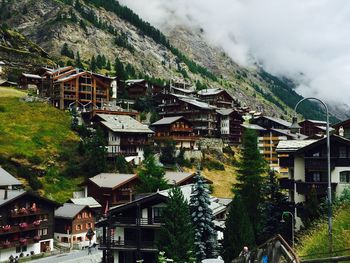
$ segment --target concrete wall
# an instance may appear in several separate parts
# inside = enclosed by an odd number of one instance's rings
[[[346,171],[350,171],[350,167],[335,167],[331,172],[331,182],[334,183],[338,183],[337,188],[336,186],[336,191],[335,193],[336,197],[339,197],[342,193],[345,188],[349,188],[350,186],[350,184],[348,183],[340,183],[340,172]]]
[[[78,245],[80,248],[89,246],[89,240],[85,240],[86,234],[86,233],[73,234],[73,235],[70,234],[54,233],[54,237],[64,246],[69,247],[72,245],[69,243],[65,243],[61,241],[62,236],[63,237],[67,237],[69,241],[73,243],[74,245]],[[96,243],[96,232],[91,241],[91,244]],[[77,242],[78,237],[79,237],[83,238],[81,242]],[[73,237],[77,238],[76,239],[76,241],[73,241]]]

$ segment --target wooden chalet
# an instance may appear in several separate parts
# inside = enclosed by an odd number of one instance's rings
[[[91,241],[90,241],[86,235],[88,231],[95,231],[95,215],[93,211],[89,206],[85,205],[81,205],[69,203],[66,203],[62,206],[55,210],[55,237],[63,246],[72,247],[76,244],[79,248],[82,247],[86,247],[90,244],[96,243],[96,235],[93,235]]]
[[[323,137],[324,134],[325,136],[326,130],[326,122],[324,121],[312,120],[309,119],[299,122],[300,127],[301,125],[300,133],[305,135],[309,137]]]
[[[182,116],[190,122],[191,122],[193,126],[193,130],[196,135],[201,136],[213,137],[218,135],[217,120],[217,112],[216,114],[217,107],[210,105],[207,103],[198,100],[192,97],[170,93],[168,94],[160,94],[154,98],[158,103],[158,112],[161,117],[169,117]]]
[[[143,152],[144,146],[149,143],[149,138],[154,132],[144,125],[131,117],[127,115],[117,115],[101,114],[97,114],[94,118],[95,121],[104,131],[105,136],[108,142],[107,148],[107,152],[110,157],[114,157],[118,155],[133,157],[133,162],[136,164],[140,164],[144,160],[144,156]]]
[[[244,120],[240,112],[237,111],[233,109],[219,109],[218,111],[217,109],[218,117],[218,123],[221,137],[226,144],[238,146],[241,142],[241,140],[243,129],[241,125],[243,124]]]
[[[42,77],[36,74],[22,73],[19,79],[19,87],[26,90],[29,89],[40,89],[42,85]]]
[[[203,101],[211,105],[215,106],[219,108],[233,108],[235,105],[235,100],[233,96],[231,95],[225,90],[217,88],[212,88],[210,89],[204,89],[197,92],[197,96]]]
[[[149,81],[142,79],[134,79],[130,80],[126,80],[121,90],[120,91],[123,95],[126,98],[134,100],[138,98],[148,96],[146,95],[153,96],[154,96],[164,91],[164,87],[160,85],[150,83]]]
[[[85,191],[88,196],[92,197],[103,206],[105,211],[106,205],[111,206],[119,205],[125,203],[130,202],[134,199],[136,186],[140,183],[139,179],[137,174],[129,174],[107,173],[102,173],[88,179],[85,185]],[[191,184],[194,182],[195,173],[181,172],[176,172],[166,171],[164,177],[168,184],[170,186],[175,184],[181,186]],[[212,184],[213,182],[205,177],[205,181],[209,184]]]
[[[172,141],[176,143],[176,148],[194,149],[196,141],[198,138],[198,136],[194,135],[193,129],[193,125],[186,119],[182,116],[177,116],[173,117],[165,117],[150,125],[155,132],[154,141],[160,145],[164,144],[167,141]]]
[[[102,227],[103,236],[98,248],[103,251],[102,262],[118,262],[122,263],[137,262],[142,259],[144,263],[153,263],[157,261],[157,256],[159,251],[157,245],[157,237],[163,223],[162,218],[162,210],[166,207],[169,196],[169,190],[166,190],[148,195],[135,200],[129,203],[114,207],[109,210],[106,219],[99,222],[97,226]],[[216,227],[219,225],[224,227],[224,220],[229,202],[225,204],[216,198],[211,197],[209,207],[213,212],[213,221]],[[185,200],[189,201],[192,190],[192,185],[186,185],[181,187]]]
[[[53,249],[54,228],[54,210],[60,205],[46,198],[43,198],[33,193],[21,190],[16,190],[0,189],[0,262],[8,260],[10,256],[17,257],[25,256],[29,254],[36,254],[49,251]]]
[[[63,77],[59,78],[54,84],[54,94],[52,98],[52,103],[57,107],[61,109],[65,109],[73,107],[73,106],[84,109],[102,108],[104,104],[109,102],[109,90],[110,86],[106,84],[92,74],[84,71]]]

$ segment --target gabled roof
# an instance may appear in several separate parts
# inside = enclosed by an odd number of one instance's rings
[[[145,82],[145,80],[143,79],[128,79],[130,80],[126,80],[125,83],[128,85],[132,85],[133,84]]]
[[[99,117],[104,121],[100,121],[105,127],[114,132],[133,133],[145,133],[149,134],[154,133],[153,131],[148,128],[149,127],[139,122],[133,118],[127,115],[120,115],[100,114],[95,115]]]
[[[265,116],[261,116],[255,119],[257,119],[264,118],[269,120],[273,122],[275,122],[288,128],[293,124],[289,122],[282,119],[273,117]]]
[[[199,90],[197,93],[198,95],[205,96],[215,95],[220,93],[224,91],[225,91],[225,90],[217,88],[209,88],[211,89],[207,89]]]
[[[179,91],[184,93],[191,94],[195,93],[195,89],[194,88],[190,89],[186,89],[177,87],[171,86],[171,89]]]
[[[72,219],[79,213],[84,209],[88,207],[87,205],[79,205],[71,203],[64,203],[63,206],[62,206],[55,210],[55,217],[59,218]]]
[[[171,124],[185,117],[181,116],[175,116],[173,117],[165,117],[157,121],[150,125],[154,126],[161,125],[166,125]]]
[[[246,124],[244,123],[240,125],[243,126],[241,127],[248,129],[258,130],[261,131],[265,131],[266,129],[260,126],[255,124],[249,124],[251,123]]]
[[[325,145],[327,138],[328,137],[325,137],[318,140],[317,140],[311,144],[308,145],[297,150],[297,153],[301,153],[307,151],[324,143]],[[348,146],[350,146],[350,140],[338,135],[333,134],[333,135],[330,136],[330,142],[332,146],[332,142],[336,141],[337,142],[345,144]]]
[[[128,174],[108,173],[102,173],[90,178],[89,179],[89,180],[97,185],[97,186],[105,188],[109,188],[114,189],[119,187],[133,180],[139,179],[138,178],[136,174]]]
[[[193,99],[191,98],[192,99],[184,98],[180,98],[181,101],[188,103],[192,105],[203,109],[215,110],[218,108],[215,106],[213,106],[207,103]]]
[[[317,141],[318,140],[285,140],[283,141],[279,141],[279,142],[276,148],[276,152],[284,153],[288,153],[295,152],[300,149]]]
[[[22,190],[8,190],[0,189],[0,207],[23,196],[27,195],[40,199],[40,200],[55,206],[56,207],[60,206],[61,205],[56,202],[51,200],[40,196],[34,193],[27,191],[20,189]],[[7,191],[7,199],[4,199],[5,191]]]
[[[0,187],[3,186],[7,186],[22,185],[22,183],[9,173],[0,166]]]
[[[86,74],[90,74],[91,73],[84,72],[80,72],[78,73],[66,76],[62,78],[60,78],[56,81],[59,82],[63,82],[68,81],[75,78]]]
[[[84,205],[89,207],[90,208],[101,208],[102,206],[92,197],[86,197],[84,198],[71,198],[69,201],[74,204],[80,205]]]
[[[215,111],[217,112],[217,113],[224,116],[227,115],[229,115],[233,112],[235,111],[232,109],[219,109]]]
[[[38,75],[34,74],[24,73],[22,73],[23,76],[27,78],[31,78],[42,79],[42,77]]]
[[[291,132],[289,129],[278,129],[272,128],[271,130],[286,136],[290,138],[293,138],[295,140],[303,140],[307,138],[307,136],[300,133],[296,133],[296,134]]]
[[[325,121],[313,120],[309,119],[305,119],[305,120],[299,122],[299,124],[301,124],[305,122],[310,122],[316,125],[319,125],[324,126],[328,123]]]

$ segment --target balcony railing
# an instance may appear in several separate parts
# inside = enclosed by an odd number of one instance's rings
[[[100,245],[101,248],[108,248],[106,247],[113,249],[135,249],[135,251],[138,247],[142,250],[157,250],[157,246],[156,246],[154,241],[142,241],[138,243],[137,241],[133,240],[111,240],[109,241],[102,241]]]
[[[32,215],[38,215],[42,214],[41,210],[38,208],[27,208],[21,208],[19,209],[15,209],[10,211],[10,217],[16,218],[19,217],[24,217]]]
[[[280,167],[294,167],[294,159],[290,157],[280,157],[279,159],[279,163]]]
[[[328,183],[326,182],[304,182],[296,181],[296,189],[299,194],[310,194],[313,189],[315,190],[317,194],[325,194],[327,193]],[[336,189],[337,183],[331,183],[332,190]]]
[[[327,169],[327,157],[305,157],[305,166],[306,168],[315,169]],[[350,158],[342,158],[336,157],[332,157],[330,158],[331,162],[331,168],[338,167],[336,166],[345,167],[350,166]]]
[[[294,179],[284,178],[280,178],[279,181],[280,186],[283,190],[284,189],[294,190],[294,183],[295,183]]]
[[[117,225],[135,225],[146,226],[153,225],[160,226],[160,225],[162,222],[161,218],[156,217],[150,218],[145,218],[127,217],[117,217],[113,219],[114,224]]]

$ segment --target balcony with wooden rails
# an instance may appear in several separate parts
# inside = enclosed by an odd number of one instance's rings
[[[154,241],[141,241],[139,242],[135,240],[112,240],[108,241],[102,241],[100,244],[100,248],[103,249],[109,248],[115,250],[124,250],[131,251],[135,250],[135,252],[138,248],[142,251],[157,252],[158,250],[156,245]]]
[[[162,221],[162,219],[157,217],[149,218],[145,218],[127,217],[117,217],[113,218],[113,224],[114,226],[123,227],[139,227],[137,226],[146,227],[151,227],[160,228]]]
[[[293,190],[294,190],[294,186],[295,182],[294,179],[284,178],[280,178],[279,181],[280,188],[284,189]]]
[[[155,136],[154,138],[155,140],[164,141],[168,140],[179,141],[196,141],[200,137],[192,135],[188,136],[172,135],[168,135],[170,136]]]
[[[315,189],[316,193],[319,194],[327,194],[328,182],[308,182],[296,181],[296,189],[299,194],[310,194],[313,189]],[[332,191],[334,191],[337,185],[337,183],[331,183]]]

